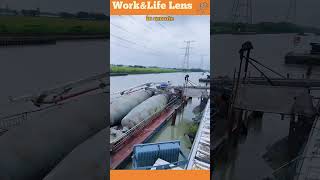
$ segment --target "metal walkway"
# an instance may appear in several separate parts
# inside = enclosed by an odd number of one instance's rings
[[[209,94],[208,90],[204,89],[197,89],[189,88],[185,88],[184,91],[184,96],[189,97],[195,98],[204,97],[208,97],[209,95]]]
[[[210,170],[210,100],[208,100],[206,107],[204,111],[203,116],[200,123],[199,128],[192,147],[189,157],[189,161],[187,167],[187,169],[192,170],[200,169],[201,170]]]
[[[198,85],[200,86],[189,86],[179,87],[184,89],[184,93],[183,91],[184,96],[189,97],[195,98],[204,97],[208,97],[210,92],[210,86],[202,86]]]
[[[312,115],[315,113],[315,109],[313,107],[312,100],[312,96],[308,92],[308,88],[294,87],[275,86],[265,85],[241,84],[237,93],[237,97],[235,101],[234,107],[245,110],[266,112],[269,113],[276,113],[288,115],[292,114],[293,110],[305,114]]]
[[[304,151],[303,154],[302,159],[299,164],[297,175],[295,176],[294,180],[320,180],[320,118],[317,118],[314,123],[313,127],[310,133],[309,138]]]

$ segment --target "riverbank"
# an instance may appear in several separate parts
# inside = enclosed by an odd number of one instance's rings
[[[110,73],[110,76],[126,76],[130,74],[127,73]]]
[[[111,73],[109,73],[113,76],[120,75],[139,74],[145,74],[162,73],[170,73],[181,72],[181,71],[173,69],[156,68],[155,66],[154,68],[148,67],[139,67],[121,66],[111,66]]]
[[[109,34],[109,20],[84,20],[72,18],[66,18],[44,17],[37,17],[15,16],[0,16],[0,38],[10,38],[37,37],[45,37],[56,38],[57,40],[74,39],[79,39],[96,37],[106,37],[107,34]]]
[[[299,33],[314,33],[316,34],[320,32],[320,29],[314,27],[310,27],[298,25],[286,22],[272,23],[274,22],[262,22],[254,24],[249,24],[249,25],[238,23],[240,24],[235,24],[228,22],[215,22],[211,27],[210,33],[213,34],[236,34],[240,35],[246,33],[241,33],[242,32],[251,32],[247,34],[278,34]],[[240,33],[238,31],[240,30]]]
[[[0,35],[0,46],[10,46],[29,45],[33,45],[52,44],[56,44],[57,41],[78,40],[90,40],[103,39],[107,39],[109,38],[108,34],[104,34],[100,35],[61,35],[51,36],[53,35],[47,36],[26,36],[6,37],[1,37]]]
[[[149,74],[168,73],[173,73],[184,72],[191,73],[195,72],[204,73],[209,71],[195,68],[187,69],[169,68],[153,67],[149,67],[134,65],[126,66],[128,65],[111,65],[110,71],[111,69],[110,75],[113,76],[120,76],[134,74]]]

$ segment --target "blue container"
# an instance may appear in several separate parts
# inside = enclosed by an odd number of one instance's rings
[[[163,159],[164,160],[171,163],[176,162],[179,160],[180,144],[179,140],[178,142],[174,142],[161,144],[159,146],[159,158]]]
[[[134,153],[136,161],[136,166],[140,167],[147,166],[152,166],[155,161],[157,160],[158,154],[158,149],[159,149],[157,145],[150,145],[146,146],[140,145],[138,145],[134,147]]]
[[[180,141],[171,141],[167,142],[157,143],[141,144],[135,145],[133,149],[133,165],[135,169],[146,169],[147,167],[151,167],[155,163],[158,158],[162,159],[170,163],[176,163],[179,161],[180,147]]]
[[[161,89],[164,89],[168,87],[170,85],[167,83],[161,83],[160,86]]]

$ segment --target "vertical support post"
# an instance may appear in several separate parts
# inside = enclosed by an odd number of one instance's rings
[[[293,150],[294,143],[295,139],[294,141],[295,127],[295,114],[292,114],[290,118],[289,134],[288,137],[288,152],[290,157],[292,157],[294,156],[293,153],[294,155]]]
[[[184,96],[184,105],[186,105],[188,101],[187,102],[187,98],[188,97]]]
[[[174,126],[176,122],[177,113],[178,109],[175,109],[173,114],[171,126]]]
[[[249,61],[251,49],[252,47],[249,46],[247,50],[246,58],[244,59],[246,59],[244,73],[243,82],[245,82],[247,75]]]
[[[239,113],[238,117],[237,128],[240,129],[242,125],[243,121],[247,120],[248,116],[248,111],[247,110],[243,111],[245,110],[240,110]]]

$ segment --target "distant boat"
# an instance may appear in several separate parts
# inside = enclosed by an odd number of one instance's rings
[[[320,43],[310,43],[310,44],[312,48],[310,51],[310,52],[301,53],[297,52],[290,52],[285,55],[285,64],[291,64],[310,65],[320,65]]]
[[[208,76],[205,78],[201,78],[200,77],[199,82],[206,83],[210,82],[210,75],[206,75]]]
[[[201,78],[200,77],[199,82],[201,82],[205,83],[210,82],[210,79],[205,78]]]
[[[290,52],[286,54],[285,59],[285,64],[292,64],[309,65],[320,65],[320,54],[301,53],[300,53]]]

